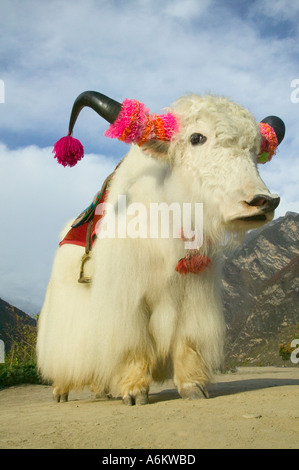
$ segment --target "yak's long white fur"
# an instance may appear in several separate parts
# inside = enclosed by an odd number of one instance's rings
[[[54,381],[60,393],[65,393],[71,388],[93,383],[97,390],[108,390],[115,395],[135,394],[147,388],[152,378],[160,381],[172,375],[180,391],[185,384],[207,383],[222,360],[225,328],[221,310],[219,254],[223,238],[229,231],[228,220],[243,210],[239,202],[249,200],[255,194],[270,194],[257,173],[255,160],[260,144],[258,125],[249,112],[226,99],[211,96],[203,97],[193,95],[179,99],[171,109],[180,119],[180,131],[173,142],[160,145],[151,142],[142,148],[133,145],[115,174],[107,202],[116,207],[119,195],[125,195],[128,203],[137,202],[149,207],[150,203],[170,203],[204,202],[204,242],[202,252],[208,254],[212,261],[212,267],[197,275],[182,276],[175,271],[176,264],[186,253],[183,241],[177,238],[161,239],[103,238],[96,241],[92,251],[92,258],[86,267],[92,277],[92,283],[86,285],[77,283],[83,248],[64,244],[57,252],[43,308],[39,319],[37,348],[39,368],[45,378]],[[191,146],[189,138],[194,131],[207,135],[207,142],[201,146]],[[112,216],[108,209],[104,222]]]

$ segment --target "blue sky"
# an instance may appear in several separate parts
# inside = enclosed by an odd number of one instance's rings
[[[97,90],[121,102],[125,98],[134,98],[143,102],[154,112],[160,112],[180,96],[190,91],[199,94],[212,93],[227,96],[249,109],[259,121],[269,114],[277,114],[285,121],[287,133],[278,153],[268,165],[260,166],[261,175],[270,189],[282,197],[275,217],[284,215],[286,211],[299,211],[298,162],[298,143],[299,91],[291,87],[292,80],[299,79],[299,2],[295,0],[261,0],[255,1],[223,0],[0,0],[0,79],[4,84],[4,103],[0,102],[0,297],[33,314],[40,310],[50,273],[59,233],[65,222],[86,207],[106,177],[127,150],[126,145],[106,139],[103,134],[108,125],[89,109],[82,110],[73,133],[84,144],[86,157],[74,169],[60,167],[53,158],[52,147],[56,140],[66,134],[71,107],[78,94],[87,89]]]

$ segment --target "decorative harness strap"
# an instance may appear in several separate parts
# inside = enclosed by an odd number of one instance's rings
[[[104,216],[103,212],[99,215],[96,214],[96,208],[100,203],[104,203],[108,195],[110,185],[116,170],[119,166],[121,162],[115,168],[114,172],[109,175],[104,182],[100,191],[95,196],[91,204],[76,218],[71,227],[71,228],[64,238],[59,244],[59,246],[66,244],[74,244],[80,246],[85,247],[85,252],[81,260],[80,271],[78,281],[80,283],[91,283],[91,277],[84,275],[84,266],[87,260],[90,259],[90,253],[93,245],[97,237],[96,232],[96,226],[99,220]]]

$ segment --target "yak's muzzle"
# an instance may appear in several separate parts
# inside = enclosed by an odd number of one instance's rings
[[[280,202],[280,197],[276,196],[273,197],[268,195],[258,194],[259,195],[255,195],[251,201],[247,202],[247,205],[257,207],[261,212],[266,213],[273,212],[278,206]]]

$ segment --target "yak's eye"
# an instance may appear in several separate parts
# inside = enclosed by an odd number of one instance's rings
[[[192,145],[196,145],[200,144],[200,145],[205,143],[207,139],[208,138],[199,133],[193,133],[190,137],[190,141]]]

